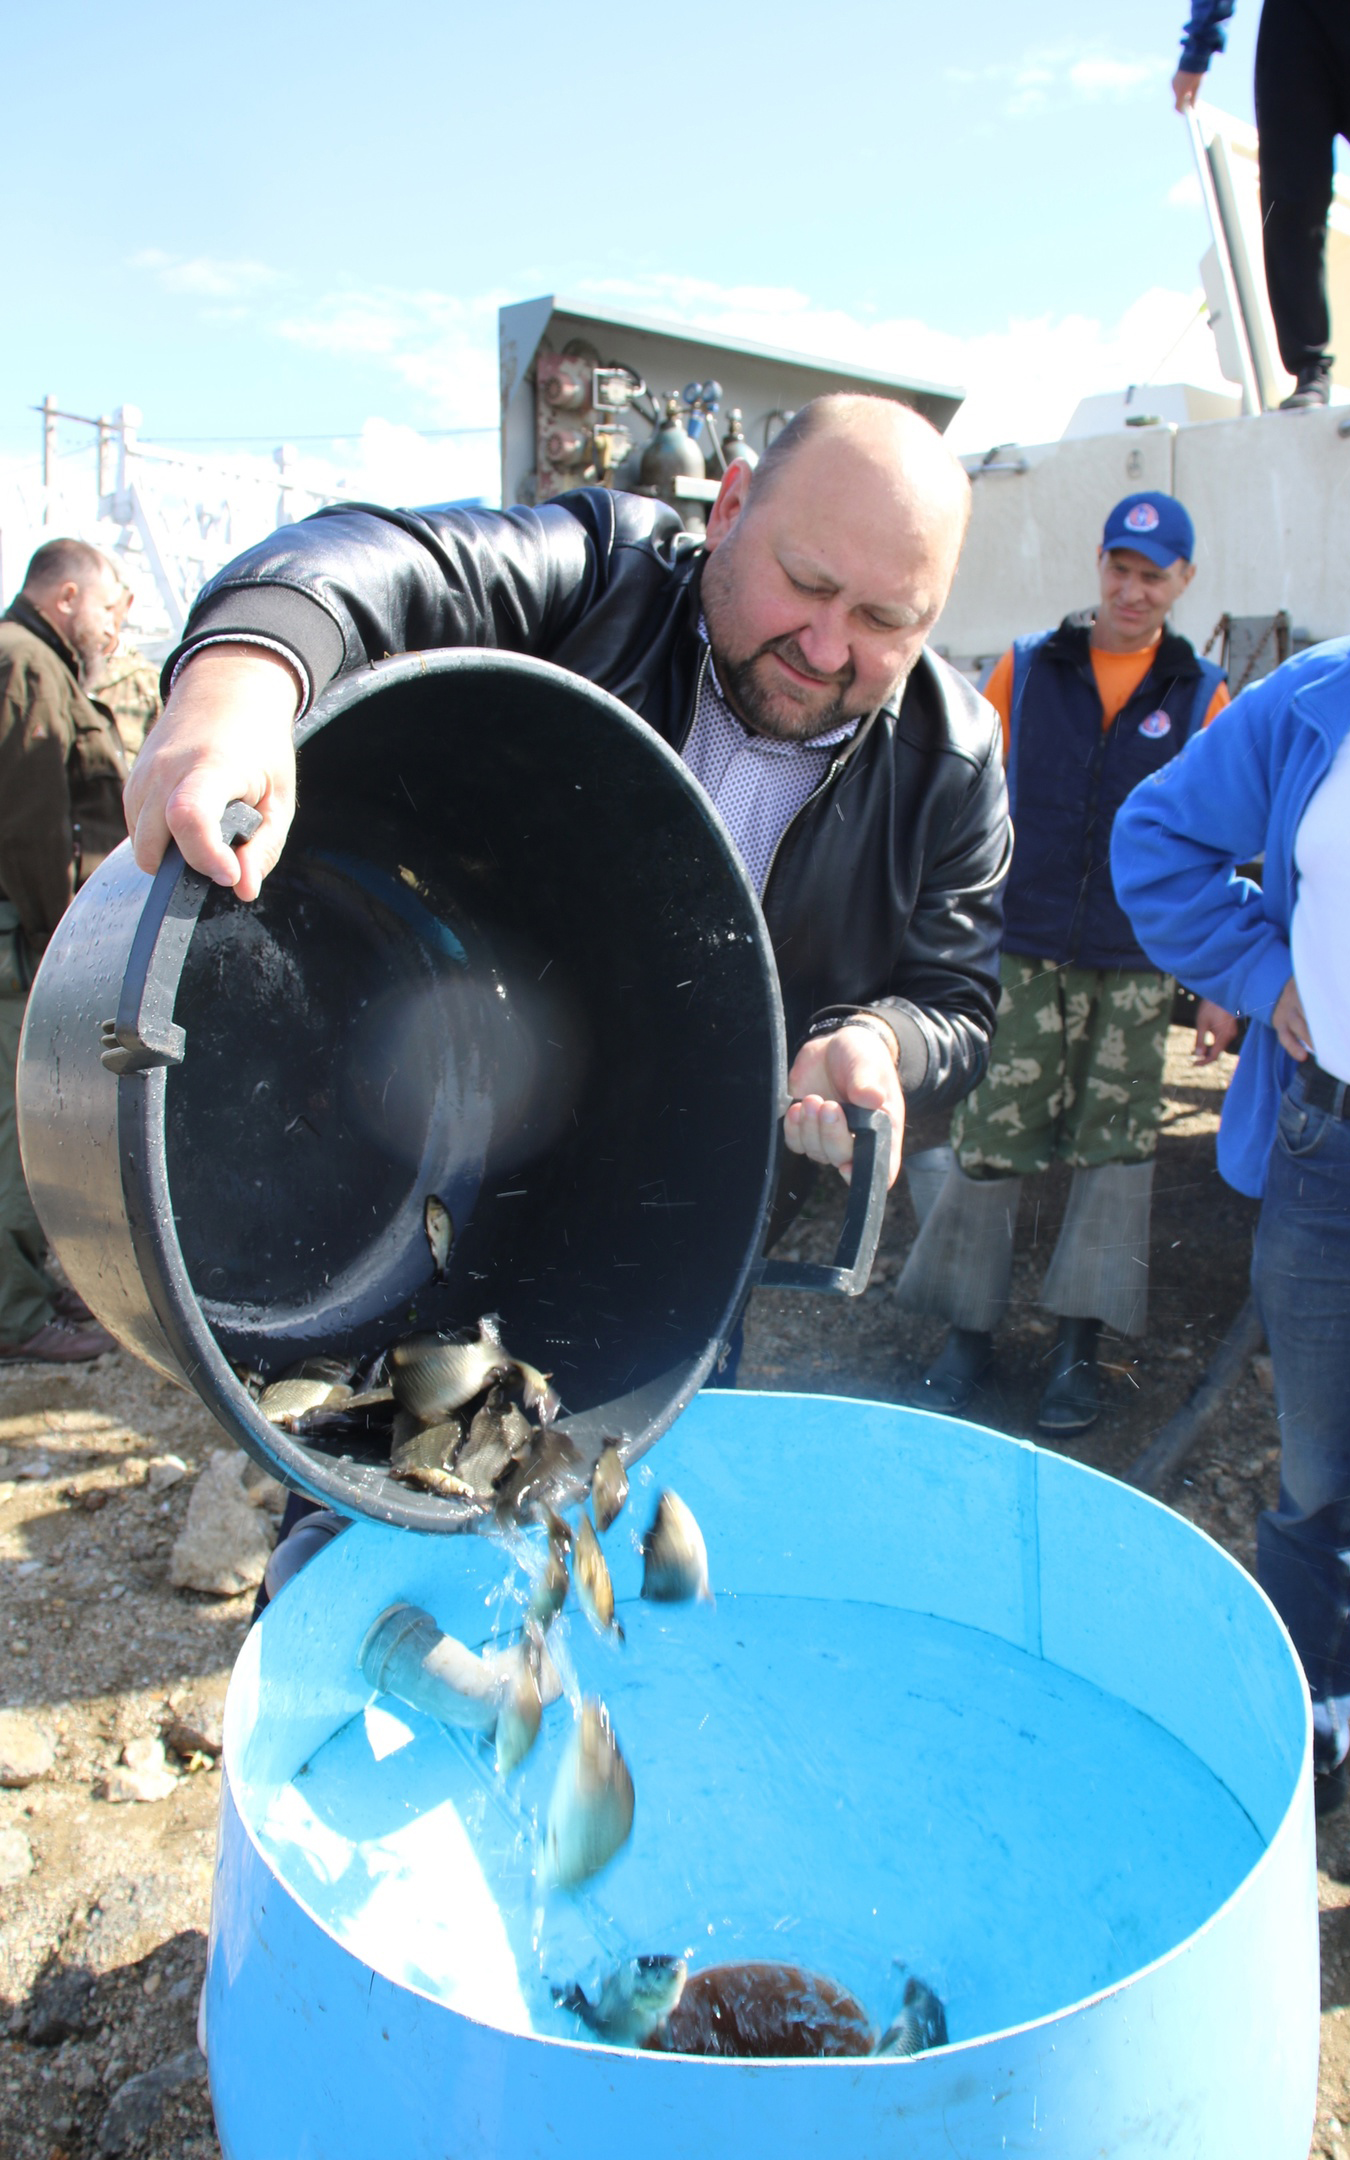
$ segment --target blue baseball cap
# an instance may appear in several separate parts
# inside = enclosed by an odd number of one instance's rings
[[[1180,501],[1162,492],[1142,492],[1125,497],[1113,508],[1106,521],[1102,542],[1103,550],[1132,549],[1161,567],[1169,567],[1179,558],[1189,562],[1193,559],[1195,540],[1193,522]]]

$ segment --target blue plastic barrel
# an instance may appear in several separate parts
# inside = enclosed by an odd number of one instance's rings
[[[607,1870],[578,1892],[538,1894],[534,1844],[570,1722],[568,1701],[553,1704],[532,1757],[503,1785],[481,1738],[447,1732],[361,1681],[357,1650],[373,1618],[405,1599],[473,1645],[516,1618],[525,1572],[500,1544],[356,1524],[284,1590],[243,1649],[230,1689],[206,2005],[212,2095],[226,2160],[434,2159],[716,2160],[716,2156],[1110,2160],[1305,2160],[1314,2117],[1318,2042],[1318,1961],[1308,1699],[1287,1635],[1256,1584],[1211,1541],[1154,1501],[1061,1457],[981,1429],[888,1406],[820,1397],[705,1392],[636,1473],[628,1506],[605,1540],[628,1644],[598,1640],[570,1604],[553,1637],[566,1678],[605,1699],[637,1789],[634,1835]],[[552,1999],[554,1987],[593,1986],[621,1956],[685,1954],[693,1968],[751,1958],[789,1960],[850,1987],[881,2030],[913,1973],[944,2000],[951,2043],[920,2057],[748,2063],[639,2052],[598,2043]],[[707,1535],[716,1607],[641,1604],[637,1540],[663,1484],[689,1502]]]

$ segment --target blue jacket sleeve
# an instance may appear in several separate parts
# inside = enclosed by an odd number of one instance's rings
[[[1267,910],[1279,900],[1237,874],[1236,865],[1253,860],[1266,849],[1278,766],[1278,723],[1290,691],[1281,670],[1244,693],[1168,765],[1133,791],[1114,820],[1112,870],[1116,893],[1151,961],[1228,1010],[1266,1022],[1293,970],[1286,930]],[[1283,866],[1268,859],[1267,876],[1282,878]]]
[[[1222,25],[1232,16],[1236,0],[1192,0],[1191,14],[1183,32],[1182,50],[1179,62],[1179,72],[1206,73],[1211,59],[1226,46]]]

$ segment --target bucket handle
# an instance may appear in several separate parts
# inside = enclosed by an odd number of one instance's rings
[[[182,1063],[186,1035],[171,1017],[188,948],[212,881],[187,866],[177,844],[171,841],[157,870],[138,921],[120,991],[116,1017],[101,1023],[101,1063],[117,1075]],[[232,846],[250,840],[262,823],[261,813],[240,799],[228,803],[221,819],[222,838]]]
[[[858,1297],[867,1288],[880,1235],[889,1185],[891,1122],[887,1112],[845,1105],[845,1118],[856,1141],[847,1208],[833,1265],[763,1259],[754,1275],[755,1287]]]

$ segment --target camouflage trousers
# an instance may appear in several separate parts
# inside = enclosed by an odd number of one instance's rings
[[[1001,992],[993,1057],[985,1078],[952,1118],[951,1142],[962,1171],[976,1180],[1038,1174],[1057,1159],[1079,1169],[1149,1161],[1156,1151],[1169,1016],[1174,992],[1173,979],[1154,969],[1095,971],[1004,953],[1001,963]]]

